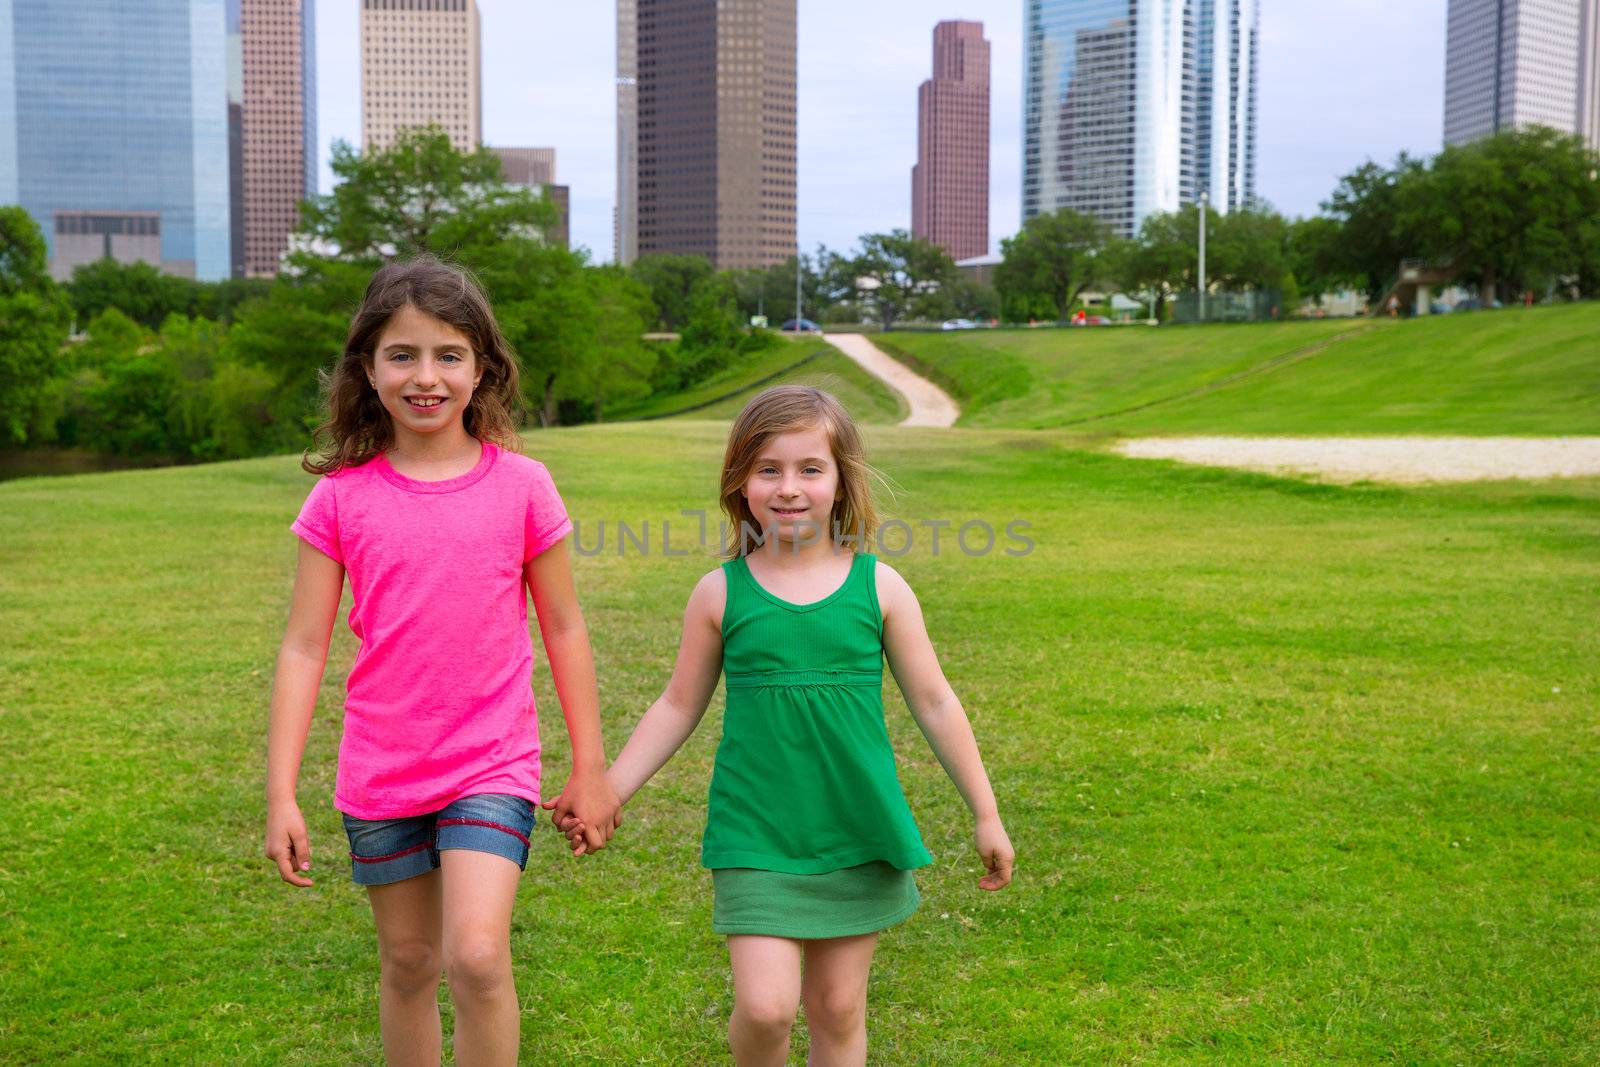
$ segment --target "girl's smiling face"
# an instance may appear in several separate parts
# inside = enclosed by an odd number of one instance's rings
[[[766,533],[787,541],[818,543],[828,540],[833,507],[840,494],[839,473],[828,434],[820,425],[775,436],[761,449],[741,490],[753,515]]]
[[[376,343],[369,379],[395,426],[396,433],[432,434],[460,427],[480,374],[470,338],[455,328],[409,304],[397,311],[383,328]]]

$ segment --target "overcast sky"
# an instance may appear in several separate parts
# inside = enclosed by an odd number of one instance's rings
[[[916,88],[930,73],[932,26],[944,18],[981,19],[992,46],[991,245],[1019,228],[1023,0],[799,0],[799,238],[808,252],[820,243],[846,251],[862,233],[910,226],[910,167],[916,159]],[[1259,194],[1288,215],[1314,214],[1339,177],[1368,158],[1389,161],[1401,150],[1427,155],[1440,149],[1446,0],[1263,0],[1257,172]],[[572,243],[588,247],[598,261],[611,258],[615,181],[615,4],[607,0],[478,0],[482,19],[484,136],[490,146],[555,146],[559,181],[572,187]],[[322,187],[330,186],[329,147],[336,138],[359,144],[359,0],[322,0],[317,5],[317,75]]]

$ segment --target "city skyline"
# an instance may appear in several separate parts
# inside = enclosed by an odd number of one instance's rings
[[[802,0],[799,13],[799,242],[809,254],[820,241],[835,249],[849,249],[860,234],[910,226],[909,168],[916,159],[916,88],[927,76],[927,40],[933,24],[945,18],[981,18],[992,46],[991,251],[1021,226],[1022,1],[930,7],[916,0],[886,0],[865,6],[840,0]],[[1257,190],[1270,204],[1290,215],[1313,214],[1342,176],[1369,158],[1388,163],[1401,151],[1430,155],[1441,148],[1446,0],[1419,0],[1400,6],[1383,0],[1343,0],[1310,11],[1263,4]],[[614,2],[559,8],[480,0],[484,29],[484,130],[487,144],[549,144],[561,151],[563,183],[572,189],[572,241],[603,261],[612,258],[616,176],[616,16]],[[360,144],[356,13],[349,6],[324,2],[318,8],[322,188],[329,188],[329,146],[336,136]],[[852,27],[852,39],[835,31],[839,24]]]
[[[916,157],[916,86],[927,77],[926,35],[939,18],[982,15],[993,49],[991,249],[1020,226],[1021,2],[978,13],[955,6],[941,12],[906,0],[891,0],[858,9],[839,0],[803,0],[799,18],[799,242],[808,252],[819,243],[847,249],[861,233],[910,226],[909,169]],[[1341,176],[1370,158],[1386,163],[1402,150],[1421,156],[1438,152],[1442,141],[1446,0],[1392,6],[1375,0],[1345,0],[1313,17],[1266,3],[1262,15],[1259,195],[1288,215],[1313,214]],[[562,152],[564,182],[573,188],[573,243],[590,248],[598,261],[611,259],[616,185],[616,17],[612,3],[551,10],[499,0],[480,0],[485,17],[483,137],[491,145],[551,144]],[[328,161],[334,139],[360,144],[359,5],[326,2],[316,6],[317,162],[320,188],[331,185]],[[0,135],[14,130],[16,98],[0,90]],[[855,35],[844,39],[827,28],[848,12]],[[15,183],[15,159],[0,159],[0,184]]]

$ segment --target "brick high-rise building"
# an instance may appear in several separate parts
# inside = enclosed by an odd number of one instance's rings
[[[682,253],[703,255],[719,269],[762,267],[796,255],[796,0],[634,0],[637,16],[637,254]]]
[[[981,21],[943,21],[933,30],[933,77],[921,84],[918,94],[918,161],[912,168],[912,233],[944,248],[957,261],[988,253],[990,46],[984,38]]]
[[[1584,136],[1593,147],[1600,143],[1600,0],[1450,0],[1448,9],[1444,106],[1444,143],[1458,144],[1509,129],[1537,124]]]
[[[364,150],[391,146],[399,129],[435,124],[443,128],[458,151],[476,151],[482,144],[480,30],[477,0],[362,0],[361,21],[362,73],[362,125]]]
[[[316,0],[229,0],[238,20],[242,90],[239,123],[239,149],[236,158],[240,181],[236,183],[238,240],[242,240],[242,250],[234,250],[244,274],[259,277],[274,276],[299,218],[299,202],[315,193],[317,182],[317,142],[314,32]]]

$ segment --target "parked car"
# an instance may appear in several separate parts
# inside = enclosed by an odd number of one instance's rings
[[[782,332],[822,333],[821,327],[811,320],[803,318],[797,320],[793,319],[786,320],[781,327]]]
[[[963,318],[946,319],[941,325],[941,330],[955,330],[972,329],[976,328],[976,323],[971,320]]]

